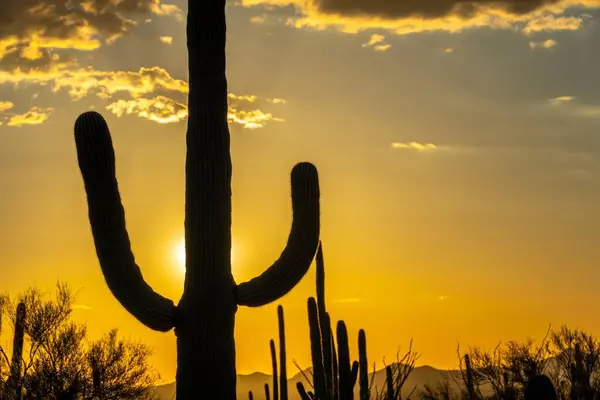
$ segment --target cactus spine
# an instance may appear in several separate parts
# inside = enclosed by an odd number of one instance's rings
[[[185,238],[186,248],[186,268],[184,292],[177,306],[170,300],[156,293],[145,281],[132,253],[115,171],[115,155],[108,127],[102,116],[95,112],[87,112],[79,116],[75,124],[75,138],[78,160],[87,195],[89,217],[98,258],[108,287],[119,302],[142,323],[152,329],[165,332],[175,328],[177,351],[176,395],[178,400],[205,398],[231,400],[236,399],[236,376],[234,330],[235,314],[238,306],[259,307],[275,301],[289,292],[305,275],[314,257],[318,245],[320,225],[319,188],[317,170],[311,163],[300,163],[294,167],[291,174],[293,221],[288,242],[279,259],[261,275],[245,283],[235,284],[231,269],[231,174],[230,137],[227,118],[226,35],[225,0],[188,0],[187,35],[189,77],[189,113],[186,138]]]

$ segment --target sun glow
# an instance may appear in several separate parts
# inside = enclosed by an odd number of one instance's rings
[[[186,256],[185,241],[181,240],[177,245],[175,249],[175,257],[177,264],[178,269],[183,273],[185,273],[186,267]],[[236,257],[236,247],[232,244],[231,253],[231,257],[232,269],[235,265]]]

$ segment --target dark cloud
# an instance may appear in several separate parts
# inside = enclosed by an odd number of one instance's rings
[[[502,9],[514,14],[526,14],[548,5],[559,3],[561,0],[514,0],[508,1],[486,0],[473,1],[451,0],[313,0],[322,13],[327,13],[354,16],[367,16],[391,19],[411,17],[437,18],[452,14],[471,17],[484,7],[492,7]]]
[[[161,4],[159,0],[123,0],[119,2],[112,0],[2,0],[0,10],[0,41],[11,39],[18,41],[24,41],[34,37],[59,40],[82,39],[96,34],[109,38],[121,35],[129,30],[142,15],[152,12],[156,14],[169,14],[175,11],[174,7]]]

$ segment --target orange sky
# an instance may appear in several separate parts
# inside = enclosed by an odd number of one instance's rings
[[[501,340],[543,336],[549,324],[578,326],[600,335],[600,323],[591,304],[600,300],[597,289],[600,230],[600,82],[596,76],[600,59],[597,2],[589,0],[563,2],[576,8],[542,8],[526,15],[484,9],[469,20],[451,17],[421,19],[400,14],[378,19],[369,14],[332,17],[294,1],[245,0],[229,8],[229,64],[233,174],[234,273],[238,281],[249,279],[271,264],[285,244],[291,221],[289,172],[297,161],[311,161],[319,168],[322,193],[322,238],[325,250],[328,302],[333,318],[345,320],[355,344],[359,327],[367,331],[369,358],[374,361],[391,358],[412,339],[424,365],[455,367],[457,344],[491,347]],[[104,283],[93,248],[82,181],[77,167],[72,128],[76,115],[92,107],[103,112],[111,126],[117,154],[118,176],[134,252],[148,283],[177,302],[184,278],[175,253],[183,235],[184,151],[186,74],[184,25],[176,8],[155,6],[126,16],[140,23],[111,27],[90,19],[79,31],[44,31],[44,18],[33,13],[11,25],[0,20],[0,290],[16,293],[34,284],[51,291],[57,279],[81,290],[74,315],[96,338],[113,327],[154,347],[153,363],[167,382],[175,377],[175,335],[150,332],[119,306]],[[268,341],[277,333],[275,304],[259,309],[239,309],[236,326],[238,368],[241,373],[270,370]],[[282,302],[286,314],[289,371],[296,371],[291,360],[310,365],[306,298],[314,293],[314,269]],[[23,12],[26,2],[9,0],[8,10]],[[13,34],[20,28],[28,34],[18,40]],[[121,37],[113,37],[124,26],[129,31]],[[265,8],[265,2],[286,7]]]

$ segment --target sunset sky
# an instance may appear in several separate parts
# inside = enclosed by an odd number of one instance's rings
[[[370,361],[389,360],[413,338],[422,363],[445,369],[456,366],[456,344],[492,347],[500,340],[542,337],[549,324],[578,326],[600,336],[600,319],[597,315],[600,244],[600,0],[481,2],[469,5],[455,0],[237,0],[228,6],[228,66],[233,169],[233,207],[234,273],[238,282],[251,278],[273,263],[285,244],[291,221],[289,173],[296,161],[311,161],[319,168],[322,196],[322,240],[324,245],[329,307],[333,318],[346,320],[355,351],[358,328],[366,329]],[[93,108],[103,113],[112,129],[117,154],[117,171],[134,252],[148,283],[177,303],[184,283],[178,252],[183,235],[185,134],[187,79],[184,15],[187,2],[93,0],[71,5],[65,0],[3,0],[0,16],[0,288],[14,295],[34,284],[52,292],[57,279],[80,291],[73,317],[88,324],[91,339],[117,326],[123,334],[153,346],[153,362],[165,382],[175,379],[175,336],[150,331],[120,307],[105,285],[94,250],[83,184],[78,168],[73,137],[73,122],[79,113]],[[296,373],[292,358],[304,367],[310,364],[306,298],[314,293],[313,267],[301,284],[281,302],[259,309],[239,308],[236,325],[238,372],[270,371],[269,339],[276,336],[276,304],[284,304],[287,328],[289,372]]]

